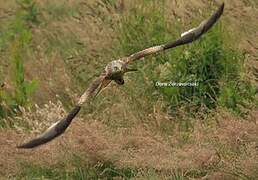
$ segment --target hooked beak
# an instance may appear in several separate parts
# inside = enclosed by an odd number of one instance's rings
[[[6,82],[4,82],[0,84],[0,88],[4,88],[6,84],[4,83]]]
[[[126,68],[125,72],[131,72],[138,71],[138,69],[134,68]]]

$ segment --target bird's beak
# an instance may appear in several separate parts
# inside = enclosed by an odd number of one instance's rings
[[[138,69],[134,68],[126,68],[126,71],[124,72],[131,72],[138,71]]]
[[[6,83],[5,82],[1,82],[0,85],[0,87],[1,89],[5,87],[6,85]]]

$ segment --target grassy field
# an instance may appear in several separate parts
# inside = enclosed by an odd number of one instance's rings
[[[148,57],[134,65],[139,71],[126,75],[124,86],[117,86],[114,82],[109,86],[91,103],[86,105],[65,134],[48,144],[32,150],[17,150],[15,146],[39,134],[69,111],[93,79],[99,75],[106,63],[150,46],[161,44],[177,38],[180,33],[197,25],[211,14],[220,3],[216,1],[191,0],[187,1],[165,0],[91,0],[87,1],[79,0],[16,0],[0,1],[0,175],[4,179],[258,179],[258,111],[257,107],[258,49],[257,29],[258,5],[257,0],[225,0],[225,11],[219,23],[201,39],[191,44],[163,53]],[[198,87],[157,87],[156,82],[170,82],[198,82]]]

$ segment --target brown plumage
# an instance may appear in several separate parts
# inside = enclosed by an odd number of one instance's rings
[[[181,34],[181,37],[174,41],[161,45],[148,48],[138,52],[126,57],[108,63],[101,75],[93,81],[85,92],[80,98],[77,104],[73,110],[63,119],[54,124],[49,128],[41,135],[34,139],[28,142],[16,147],[21,148],[32,148],[46,143],[57,137],[63,133],[67,128],[78,113],[80,111],[81,107],[84,103],[88,103],[92,99],[97,96],[100,91],[108,85],[111,81],[115,81],[117,84],[122,85],[125,83],[123,77],[125,73],[134,71],[137,69],[131,69],[127,66],[136,60],[143,58],[143,57],[182,45],[190,43],[198,39],[205,33],[215,24],[222,14],[224,9],[224,2],[212,15],[210,18],[202,22],[199,26]]]

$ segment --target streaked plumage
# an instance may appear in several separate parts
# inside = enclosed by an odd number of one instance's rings
[[[93,81],[85,92],[80,98],[77,104],[73,110],[63,119],[54,124],[49,128],[41,135],[34,139],[28,142],[16,147],[21,148],[32,148],[46,143],[50,141],[64,132],[70,124],[75,116],[77,115],[80,110],[82,105],[89,102],[92,99],[104,88],[113,80],[120,85],[124,84],[124,80],[123,78],[124,74],[128,72],[135,71],[135,69],[131,69],[127,66],[136,60],[140,59],[149,55],[163,51],[182,45],[190,43],[201,37],[205,33],[215,24],[222,14],[224,9],[224,2],[212,16],[208,19],[204,21],[197,27],[185,32],[181,34],[181,37],[174,41],[166,44],[161,45],[148,48],[133,54],[127,57],[124,57],[118,60],[113,61],[108,63],[101,75]]]

